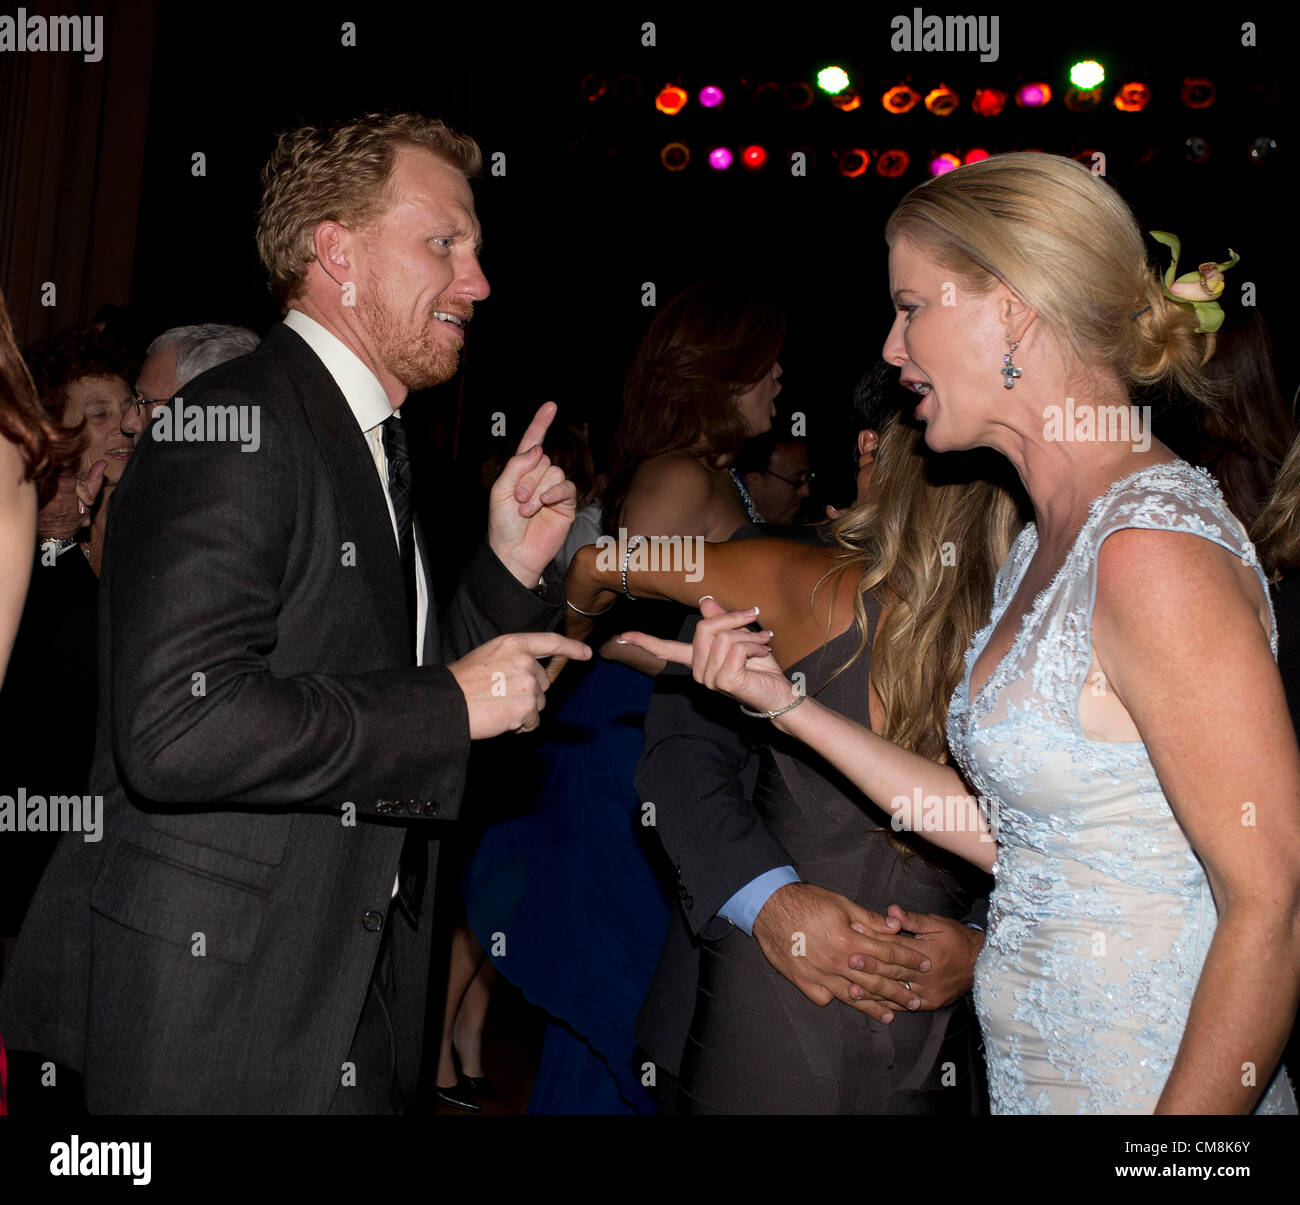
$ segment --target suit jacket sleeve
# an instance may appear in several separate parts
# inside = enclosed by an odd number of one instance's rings
[[[464,698],[446,666],[392,667],[374,627],[379,621],[354,569],[339,570],[339,540],[355,536],[345,513],[339,519],[314,440],[293,406],[251,391],[218,369],[186,402],[255,407],[260,411],[261,447],[249,454],[236,441],[141,441],[111,502],[101,602],[110,621],[111,744],[123,780],[136,798],[162,805],[241,809],[260,806],[339,808],[345,801],[372,813],[385,798],[425,801],[423,815],[447,818],[458,809],[470,743]],[[457,641],[474,635],[473,600],[493,583],[473,580],[453,608]],[[382,485],[375,479],[374,505],[382,505]]]
[[[678,870],[678,895],[691,933],[713,940],[732,928],[715,913],[733,894],[762,873],[794,861],[758,817],[744,790],[742,775],[754,752],[738,729],[744,721],[733,701],[697,685],[683,666],[671,665],[659,676],[646,720],[644,749],[634,780],[640,798],[655,804],[656,831]],[[689,617],[678,639],[691,641],[698,616]]]
[[[513,632],[555,630],[562,624],[564,613],[563,581],[553,564],[548,564],[543,580],[544,590],[541,596],[518,581],[484,541],[473,555],[461,576],[457,591],[442,616],[441,641],[444,661],[453,661],[498,635]]]

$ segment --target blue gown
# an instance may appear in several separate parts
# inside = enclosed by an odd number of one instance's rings
[[[642,809],[632,783],[639,754],[654,679],[628,667],[599,658],[551,721],[549,737],[540,748],[547,767],[534,811],[488,828],[465,874],[464,887],[469,924],[501,974],[550,1015],[530,1114],[647,1114],[656,1111],[651,1094],[642,1083],[642,1062],[633,1037],[634,1024],[665,940],[669,905],[649,857],[663,858],[653,827],[642,826]]]

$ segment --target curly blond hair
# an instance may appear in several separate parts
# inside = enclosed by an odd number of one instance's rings
[[[303,126],[283,134],[262,173],[263,195],[257,230],[258,252],[269,274],[269,288],[284,307],[304,292],[308,265],[314,260],[313,234],[321,221],[333,220],[349,226],[363,225],[381,216],[392,202],[387,188],[399,148],[406,146],[421,148],[471,177],[481,169],[481,152],[475,140],[448,127],[443,122],[413,113],[373,113],[328,127]]]

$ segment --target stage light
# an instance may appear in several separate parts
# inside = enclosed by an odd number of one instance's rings
[[[688,101],[688,95],[684,89],[676,85],[668,84],[656,95],[655,106],[660,112],[670,116],[678,114]]]
[[[1185,142],[1187,160],[1196,164],[1205,163],[1212,155],[1212,145],[1204,138],[1200,136],[1191,136]]]
[[[842,68],[837,66],[830,66],[819,71],[817,78],[818,86],[825,92],[831,95],[835,95],[841,92],[849,86],[850,78]]]
[[[966,152],[963,158],[963,164],[969,164],[990,158],[988,151],[981,148],[972,148]]]
[[[1006,93],[995,89],[981,88],[976,90],[972,102],[972,109],[978,115],[991,117],[1001,113],[1005,105],[1007,98]]]
[[[725,171],[732,165],[733,159],[732,151],[725,147],[716,147],[709,151],[708,161],[711,168],[718,171]]]
[[[860,176],[867,171],[870,161],[870,156],[867,151],[861,148],[852,148],[841,153],[839,157],[838,170],[842,176],[853,178]]]
[[[619,76],[613,85],[612,92],[614,99],[620,101],[630,101],[641,95],[643,88],[641,78],[629,72]]]
[[[753,92],[753,100],[755,105],[760,111],[771,112],[780,106],[782,97],[781,87],[775,82],[769,81],[757,86]]]
[[[761,169],[765,164],[768,158],[766,150],[761,145],[751,145],[744,148],[741,155],[743,168],[754,171]]]
[[[797,81],[786,87],[784,94],[785,101],[790,108],[797,110],[807,109],[813,103],[814,95],[812,87],[804,81]]]
[[[603,96],[606,91],[606,80],[594,73],[589,73],[582,78],[579,87],[581,98],[589,102],[594,102]]]
[[[925,106],[928,111],[937,116],[948,116],[960,106],[960,97],[956,92],[948,88],[943,83],[940,86],[932,90],[925,98]]]
[[[1248,148],[1247,155],[1252,162],[1261,163],[1267,160],[1277,149],[1276,140],[1269,136],[1260,136],[1255,139]]]
[[[1122,85],[1113,102],[1116,109],[1125,112],[1139,112],[1145,109],[1149,103],[1151,94],[1150,89],[1146,84],[1139,82],[1131,82]]]
[[[1075,112],[1084,112],[1094,109],[1100,104],[1102,93],[1100,88],[1085,91],[1073,86],[1066,91],[1062,101],[1068,110]]]
[[[937,176],[948,173],[961,165],[961,160],[953,153],[943,153],[931,160],[929,165],[930,175]]]
[[[902,114],[910,111],[921,99],[920,94],[905,84],[900,84],[888,90],[882,97],[882,104],[886,111],[895,114]]]
[[[1180,91],[1180,99],[1185,106],[1194,109],[1208,108],[1214,103],[1217,96],[1217,89],[1213,82],[1203,77],[1196,78],[1185,78],[1184,83]]]
[[[666,170],[674,172],[683,170],[688,166],[691,156],[687,145],[678,141],[665,144],[660,153],[661,163]]]
[[[841,92],[831,97],[831,103],[841,111],[848,112],[858,109],[861,104],[861,96],[854,88],[847,88]]]
[[[877,158],[875,170],[881,176],[887,178],[896,178],[904,174],[910,165],[910,156],[902,149],[891,149],[883,153]]]
[[[1076,63],[1070,68],[1069,78],[1072,85],[1083,92],[1088,92],[1097,88],[1103,83],[1105,76],[1104,68],[1094,60],[1085,60]]]
[[[700,90],[697,98],[703,107],[712,109],[721,105],[724,100],[724,93],[720,88],[714,85],[709,85]]]
[[[1104,168],[1105,156],[1094,148],[1086,148],[1071,156],[1074,160],[1090,170],[1097,169],[1100,164]]]
[[[1017,92],[1015,99],[1017,106],[1025,108],[1041,108],[1050,102],[1052,94],[1050,87],[1044,82],[1034,82],[1023,85]]]

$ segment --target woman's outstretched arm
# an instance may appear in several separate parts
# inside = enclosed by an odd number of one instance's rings
[[[775,646],[779,657],[791,664],[847,629],[852,620],[853,574],[836,572],[818,587],[836,565],[836,549],[784,539],[761,538],[714,542],[687,539],[639,546],[631,554],[627,578],[628,591],[634,599],[670,600],[694,609],[703,595],[712,597],[729,609],[757,602],[765,620],[781,634]],[[592,613],[618,605],[617,622],[636,623],[636,603],[623,600],[621,575],[626,548],[613,541],[600,545],[586,545],[577,551],[566,576],[566,595],[573,606]],[[581,640],[592,630],[593,622],[570,609],[566,634]]]
[[[981,815],[978,803],[956,771],[904,749],[809,698],[772,721],[777,727],[801,740],[837,768],[882,809],[892,814],[894,825],[920,832],[931,842],[990,872],[996,857],[996,837]],[[638,632],[623,633],[624,641],[690,667],[696,680],[759,711],[775,711],[787,706],[797,696],[769,651],[771,632],[755,633],[746,628],[756,617],[754,610],[726,612],[716,602],[707,599],[701,602],[702,619],[692,645],[657,639]]]

